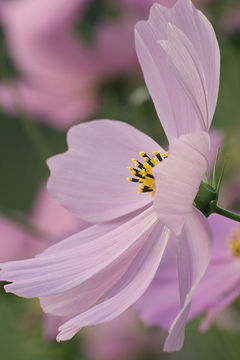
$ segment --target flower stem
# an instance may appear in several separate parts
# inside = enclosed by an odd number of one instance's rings
[[[223,216],[236,221],[240,222],[240,214],[235,213],[224,209],[220,207],[215,204],[212,209],[212,212],[215,213],[216,213]]]

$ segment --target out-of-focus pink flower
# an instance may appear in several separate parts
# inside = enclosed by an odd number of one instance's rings
[[[148,10],[154,3],[158,3],[167,8],[171,8],[177,1],[178,0],[119,0],[127,6],[131,6],[135,9],[146,9]]]
[[[139,326],[139,322],[135,313],[133,310],[128,310],[110,323],[106,324],[98,325],[89,329],[86,333],[86,337],[85,349],[87,358],[94,360],[129,360],[142,353],[157,353],[156,348],[160,353],[159,345],[162,335],[161,331],[152,332],[151,334],[147,334],[144,329]]]
[[[17,260],[25,258],[31,257],[40,251],[42,251],[50,243],[45,243],[45,241],[30,235],[22,226],[16,224],[12,221],[2,216],[0,219],[0,229],[1,233],[0,242],[0,260],[3,261]]]
[[[189,319],[191,319],[205,312],[206,315],[199,328],[203,331],[207,329],[220,313],[238,297],[240,292],[240,264],[239,260],[240,254],[240,227],[235,221],[216,215],[211,215],[208,221],[212,229],[214,241],[213,251],[209,266],[193,298]],[[167,330],[180,308],[180,300],[175,296],[178,286],[178,281],[176,260],[173,254],[175,252],[168,250],[165,259],[165,263],[161,265],[152,283],[147,291],[134,307],[139,311],[144,322],[149,326],[158,325]],[[174,242],[171,246],[175,247]]]
[[[221,200],[222,204],[223,204],[229,208],[233,208],[237,209],[239,207],[240,201],[240,178],[239,174],[237,174],[223,184],[221,191]]]
[[[212,2],[214,0],[192,0],[195,5],[198,6],[204,6]]]
[[[72,215],[71,213],[61,206],[56,203],[49,194],[46,189],[46,186],[42,186],[37,196],[37,197],[30,221],[39,229],[45,234],[45,241],[48,241],[54,243],[61,239],[87,227],[88,226],[87,222],[80,220]]]
[[[73,233],[87,225],[85,222],[81,222],[62,207],[56,204],[44,187],[41,187],[36,199],[33,210],[29,218],[29,222],[35,227],[36,232],[31,232],[22,226],[2,216],[0,219],[0,228],[1,232],[0,243],[0,256],[1,262],[5,261],[22,259],[27,257],[31,257],[50,245],[72,233]]]
[[[225,13],[222,22],[222,27],[225,32],[229,35],[233,35],[236,32],[240,32],[240,7],[232,9],[229,12]]]
[[[87,223],[78,219],[70,214],[67,210],[57,204],[48,193],[43,185],[37,195],[31,215],[28,219],[35,229],[35,232],[31,232],[22,226],[4,217],[0,217],[0,230],[1,234],[0,241],[0,262],[29,258],[42,251],[47,247],[65,237],[88,226]],[[56,336],[58,327],[63,320],[63,319],[48,315],[44,317],[45,325],[45,336],[48,338],[52,338]]]
[[[20,74],[18,81],[2,84],[0,88],[0,104],[8,110],[14,111],[19,107],[26,109],[30,113],[48,121],[59,127],[67,127],[74,123],[84,119],[95,111],[98,104],[96,88],[98,83],[111,77],[134,69],[136,64],[136,57],[134,47],[133,25],[137,19],[134,14],[125,14],[122,19],[102,22],[96,28],[93,44],[88,45],[74,33],[74,24],[81,19],[86,8],[89,4],[88,0],[14,0],[1,3],[1,21],[7,37],[11,57]]]
[[[49,248],[36,258],[19,262],[2,263],[1,279],[12,282],[5,289],[25,297],[39,297],[44,310],[55,315],[73,317],[60,327],[59,340],[68,340],[84,326],[107,322],[118,316],[136,301],[145,291],[154,277],[166,247],[170,232],[176,233],[179,248],[178,256],[181,308],[170,329],[164,348],[168,351],[181,349],[184,337],[184,326],[190,309],[191,299],[208,265],[211,241],[207,220],[193,205],[202,178],[208,167],[209,137],[208,131],[216,105],[219,80],[219,48],[211,25],[201,12],[197,11],[189,0],[179,0],[172,9],[156,4],[152,7],[149,20],[138,23],[136,27],[136,47],[145,80],[170,144],[168,154],[153,140],[133,127],[122,122],[107,120],[99,120],[73,127],[68,134],[69,149],[66,153],[53,157],[49,162],[51,173],[49,184],[50,191],[59,202],[80,218],[97,224],[68,238]],[[141,195],[137,193],[136,185],[125,181],[130,169],[133,175],[132,182],[139,182]],[[138,156],[132,161],[138,169],[126,168],[132,158]]]

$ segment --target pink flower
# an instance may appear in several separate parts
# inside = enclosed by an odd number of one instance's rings
[[[23,0],[13,0],[13,1],[1,3],[1,22],[6,34],[11,57],[20,74],[19,78],[8,83],[3,83],[0,88],[0,105],[8,111],[14,111],[20,107],[32,114],[58,127],[67,127],[84,119],[95,111],[99,104],[96,88],[101,81],[116,75],[133,70],[136,64],[136,56],[134,48],[133,25],[136,21],[136,16],[132,14],[126,14],[123,19],[116,21],[101,22],[96,29],[96,34],[92,45],[86,45],[73,31],[75,22],[80,20],[89,4],[89,0],[37,0],[33,1]]]
[[[44,186],[43,185],[37,195],[31,215],[28,219],[29,223],[33,226],[32,232],[13,221],[4,217],[0,217],[0,228],[1,232],[0,245],[0,256],[1,262],[5,261],[23,259],[27,257],[31,257],[62,238],[83,228],[87,225],[74,217],[65,209],[55,203],[53,199],[49,195]]]
[[[220,313],[238,297],[240,292],[240,266],[239,262],[240,252],[240,229],[238,224],[234,221],[214,214],[210,216],[208,221],[212,229],[214,242],[213,250],[210,263],[193,299],[190,313],[189,320],[205,312],[206,315],[201,324],[200,329],[203,331],[207,329]],[[165,259],[165,263],[161,264],[155,278],[147,291],[135,306],[139,311],[144,322],[148,325],[158,325],[167,330],[180,308],[179,299],[174,296],[178,288],[178,281],[176,261],[174,255],[174,249],[168,249]],[[172,241],[172,248],[176,244]]]
[[[87,223],[81,221],[73,216],[65,209],[55,203],[46,190],[44,185],[42,186],[39,191],[36,198],[31,215],[28,219],[29,223],[33,225],[35,232],[31,232],[22,226],[2,216],[0,218],[0,230],[1,234],[0,241],[0,260],[1,262],[13,260],[18,260],[31,257],[63,238],[86,227]],[[45,318],[45,334],[48,339],[56,336],[58,326],[60,325],[59,321],[62,319],[47,315]]]
[[[97,224],[49,248],[33,259],[2,264],[1,279],[12,282],[5,289],[25,297],[39,297],[44,311],[73,318],[59,328],[58,340],[68,340],[84,326],[107,322],[118,316],[135,302],[145,291],[154,277],[167,245],[171,232],[176,233],[178,245],[178,262],[181,308],[171,326],[164,347],[166,351],[181,349],[184,338],[184,329],[193,295],[208,265],[211,245],[211,236],[206,218],[193,205],[201,180],[208,167],[209,138],[208,131],[216,104],[219,79],[219,49],[213,29],[201,12],[197,11],[189,0],[179,0],[174,7],[169,9],[157,4],[152,7],[149,20],[138,23],[136,27],[136,48],[148,88],[169,141],[168,154],[153,140],[133,127],[122,122],[107,120],[94,121],[73,127],[68,134],[68,151],[49,160],[51,175],[48,187],[55,199],[78,217]],[[139,193],[136,185],[125,180],[130,173],[127,167],[133,157],[133,161],[138,170],[130,169],[135,182],[139,182]]]
[[[222,24],[221,24],[224,31],[230,36],[236,34],[234,33],[239,33],[240,29],[240,7],[234,7],[236,8],[231,8],[231,10],[224,14],[224,16],[222,20]]]
[[[130,360],[143,353],[153,354],[160,353],[159,345],[160,337],[162,337],[163,332],[159,330],[155,332],[147,333],[143,327],[140,324],[135,312],[131,309],[126,311],[116,319],[109,323],[96,326],[88,329],[85,333],[85,341],[86,340],[84,348],[86,353],[86,358],[93,360]]]
[[[158,1],[150,0],[121,0],[125,5],[134,7],[135,8],[140,8],[144,9],[149,8],[155,3],[160,3],[161,5],[169,8],[173,6],[177,1],[178,0],[162,0]]]

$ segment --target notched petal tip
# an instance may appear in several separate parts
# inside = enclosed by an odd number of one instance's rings
[[[187,0],[178,0],[172,8],[168,9],[157,4],[152,7],[148,20],[137,24],[135,41],[137,53],[147,86],[166,134],[169,140],[180,135],[200,130],[207,130],[211,123],[216,104],[219,82],[219,54],[218,45],[214,31],[208,20],[201,12],[196,10],[191,1]],[[164,97],[164,102],[160,100]]]

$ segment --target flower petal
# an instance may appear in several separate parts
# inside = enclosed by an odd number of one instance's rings
[[[176,78],[182,86],[183,90],[186,94],[193,106],[199,120],[201,130],[208,130],[209,117],[208,115],[207,92],[205,78],[201,64],[197,56],[197,54],[192,44],[183,32],[171,23],[168,23],[167,30],[168,40],[160,40],[159,43],[168,56],[171,65]]]
[[[113,262],[104,268],[89,279],[76,287],[60,293],[41,297],[40,299],[41,305],[45,312],[55,315],[66,316],[75,316],[84,311],[97,304],[98,302],[107,297],[108,294],[117,283],[122,281],[121,280],[147,239],[149,234],[148,234],[143,236]]]
[[[149,285],[157,269],[167,244],[169,236],[169,230],[160,224],[158,224],[155,228],[143,247],[136,257],[120,282],[112,289],[112,293],[108,294],[107,299],[94,307],[67,322],[59,328],[60,332],[57,338],[58,341],[67,340],[69,339],[84,326],[93,325],[109,321],[113,319],[119,315],[135,302],[143,293]]]
[[[136,26],[136,47],[138,56],[147,86],[151,95],[163,127],[169,140],[175,137],[202,129],[202,121],[197,115],[192,100],[182,87],[169,64],[168,57],[158,42],[168,38],[167,34],[168,22],[179,29],[178,33],[185,34],[181,37],[180,42],[184,39],[184,43],[191,44],[191,55],[194,51],[194,60],[198,59],[197,63],[201,65],[202,72],[201,74],[205,79],[204,90],[207,97],[209,120],[208,127],[210,125],[215,109],[217,98],[219,82],[220,55],[218,45],[214,31],[210,23],[200,11],[197,11],[190,1],[186,0],[179,0],[170,10],[158,4],[153,5],[148,21],[139,22]]]
[[[83,283],[115,261],[132,245],[143,236],[150,231],[156,222],[156,216],[150,207],[149,209],[127,221],[120,225],[118,221],[113,225],[97,225],[82,231],[59,243],[51,247],[35,258],[27,260],[10,262],[1,264],[2,271],[0,272],[2,280],[14,282],[6,286],[6,291],[10,291],[15,293],[20,296],[29,297],[36,297],[55,294],[71,289]],[[106,234],[101,234],[104,227]]]
[[[51,158],[48,162],[51,172],[48,188],[53,197],[62,205],[68,209],[74,214],[84,220],[91,222],[109,221],[143,207],[151,202],[151,198],[150,193],[138,194],[137,184],[131,183],[126,180],[131,175],[127,167],[132,165],[130,159],[139,157],[139,151],[144,151],[150,153],[157,150],[161,150],[160,146],[149,137],[128,124],[119,121],[103,120],[98,120],[76,126],[71,129],[68,134],[68,138],[69,150],[65,153]]]
[[[207,169],[208,165],[207,159],[209,150],[209,135],[205,132],[198,132],[196,133],[184,135],[177,139],[173,139],[170,145],[168,158],[154,167],[152,171],[155,178],[156,192],[154,196],[154,202],[153,206],[160,220],[164,223],[174,232],[179,235],[187,218],[192,212],[192,205],[198,191],[203,175]]]
[[[211,235],[207,220],[205,218],[198,210],[194,209],[193,213],[188,219],[178,240],[178,262],[179,284],[181,309],[171,326],[169,330],[169,334],[164,345],[164,351],[176,351],[181,349],[184,339],[184,330],[190,308],[192,298],[207,268],[210,259],[211,241],[212,236]]]

